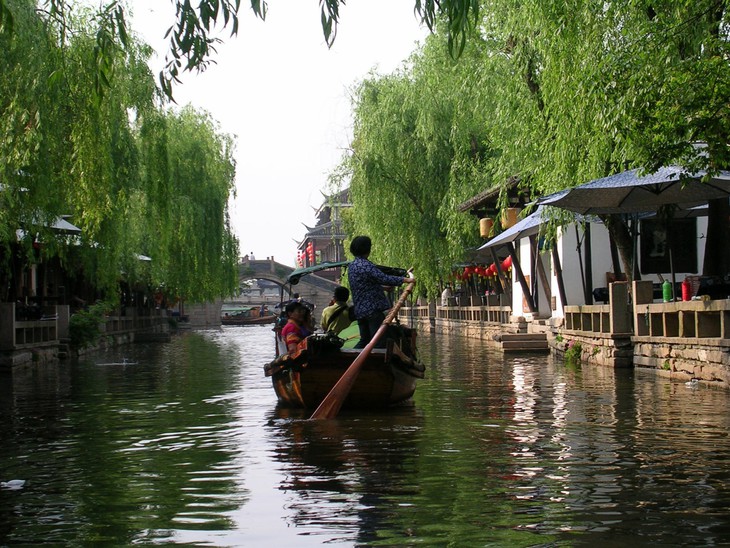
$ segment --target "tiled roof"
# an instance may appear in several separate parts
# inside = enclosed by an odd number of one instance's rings
[[[495,205],[503,186],[504,185],[499,184],[491,187],[481,192],[457,206],[458,211],[462,212],[466,212],[479,207],[483,207],[489,205]],[[511,176],[506,183],[506,187],[508,191],[518,187],[520,180],[519,176]]]

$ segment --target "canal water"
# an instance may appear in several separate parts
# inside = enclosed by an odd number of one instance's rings
[[[304,414],[277,409],[273,390],[261,367],[274,356],[270,325],[185,333],[164,344],[127,346],[88,356],[81,360],[0,377],[0,545],[117,546],[172,544],[195,546],[622,546],[626,545],[715,546],[730,544],[730,395],[725,392],[673,382],[646,373],[590,367],[570,367],[542,355],[502,355],[471,339],[420,335],[421,355],[428,367],[427,378],[420,383],[413,404],[390,412],[349,413],[333,421],[307,421]]]

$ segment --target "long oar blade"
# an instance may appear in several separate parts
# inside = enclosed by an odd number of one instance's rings
[[[309,419],[330,419],[336,417],[355,382],[363,365],[373,349],[386,330],[388,326],[393,320],[413,289],[415,282],[410,282],[398,301],[383,322],[371,340],[352,363],[326,396]]]

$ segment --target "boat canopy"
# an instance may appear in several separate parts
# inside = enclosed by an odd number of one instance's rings
[[[345,267],[350,264],[351,261],[344,261],[340,262],[326,262],[311,266],[297,269],[291,272],[286,279],[286,283],[293,285],[296,285],[299,281],[301,277],[323,270],[340,267]]]
[[[347,267],[352,261],[342,261],[340,262],[326,262],[308,267],[296,269],[286,277],[286,282],[292,285],[296,285],[302,277],[322,270],[341,267]],[[385,266],[381,265],[376,265],[377,268],[386,274],[405,277],[407,274],[407,270],[402,268]]]

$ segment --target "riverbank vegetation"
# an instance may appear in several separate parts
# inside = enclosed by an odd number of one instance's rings
[[[99,12],[55,2],[46,12],[30,0],[3,0],[6,13],[0,21],[0,72],[3,76],[0,98],[0,267],[5,281],[19,245],[28,262],[38,261],[41,256],[61,256],[65,270],[84,279],[109,299],[115,299],[120,281],[163,289],[168,298],[199,302],[230,294],[237,284],[238,245],[229,224],[228,202],[235,188],[234,138],[221,132],[217,123],[206,113],[190,107],[171,109],[158,89],[147,63],[152,51],[121,24],[116,2]],[[80,235],[68,236],[50,227],[61,215],[81,229]],[[66,7],[62,15],[54,6]]]
[[[506,0],[482,0],[478,23],[469,33],[462,53],[456,60],[449,52],[449,29],[439,28],[396,74],[368,76],[355,88],[354,140],[332,180],[350,186],[353,206],[346,232],[369,234],[377,244],[373,257],[380,263],[415,266],[420,282],[432,297],[437,294],[439,280],[447,278],[453,265],[465,260],[465,252],[481,243],[474,218],[457,211],[457,205],[493,185],[504,187],[515,176],[524,191],[535,197],[634,167],[650,169],[673,163],[712,169],[730,167],[730,76],[728,32],[728,2],[711,0],[650,3],[623,2],[603,4],[557,0],[529,3]],[[707,257],[723,263],[716,268],[726,273],[730,267],[730,254],[722,243],[728,239],[728,203],[710,205],[710,216],[724,220],[708,239]],[[632,265],[631,244],[623,219],[615,215],[604,219],[624,254],[624,263]],[[698,157],[692,144],[707,142],[706,155]]]

